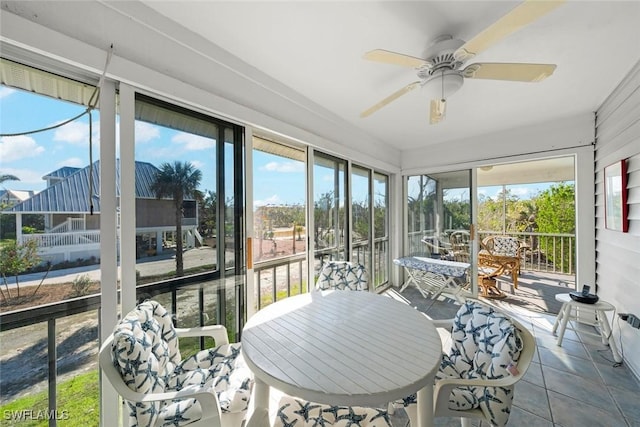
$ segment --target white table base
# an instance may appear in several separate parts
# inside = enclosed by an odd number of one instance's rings
[[[568,293],[565,293],[556,295],[556,300],[563,303],[555,322],[551,333],[555,335],[558,330],[557,346],[561,346],[565,332],[568,326],[569,320],[578,318],[579,311],[595,313],[596,323],[589,323],[581,321],[582,323],[599,328],[599,332],[579,331],[583,333],[600,337],[603,344],[610,347],[615,361],[618,363],[622,363],[622,358],[616,347],[611,328],[608,319],[606,315],[606,311],[615,311],[615,307],[607,302],[600,300],[594,304],[587,304],[578,302],[573,300]],[[577,314],[571,314],[575,310]],[[576,330],[573,327],[568,329]]]

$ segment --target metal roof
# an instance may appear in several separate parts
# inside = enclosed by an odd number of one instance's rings
[[[93,178],[93,201],[94,213],[100,213],[100,200],[99,196],[100,178],[100,161],[93,162],[93,169],[89,166],[79,169],[67,176],[67,178],[48,187],[39,193],[28,199],[15,205],[11,208],[3,211],[5,213],[90,213],[89,192],[90,183],[89,179],[90,173]],[[155,193],[151,189],[152,184],[159,169],[150,163],[135,161],[135,193],[137,198],[156,199]],[[120,162],[116,161],[116,196],[120,197]],[[75,168],[62,168],[57,171]]]
[[[53,178],[65,178],[82,169],[78,168],[65,166],[63,167],[58,169],[43,176],[42,179]]]

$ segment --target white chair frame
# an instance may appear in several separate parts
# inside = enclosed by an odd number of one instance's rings
[[[535,339],[530,331],[524,327],[521,323],[504,313],[501,313],[506,315],[517,328],[523,342],[523,346],[517,366],[518,370],[517,374],[498,379],[465,379],[449,378],[436,381],[434,388],[434,417],[460,417],[461,421],[461,427],[471,427],[471,419],[479,419],[489,422],[485,417],[481,409],[478,408],[464,411],[460,411],[449,409],[449,396],[454,388],[463,386],[478,387],[509,387],[520,381],[527,371],[530,365],[534,355],[536,347]],[[412,427],[417,425],[417,409],[415,404],[405,408]],[[436,327],[450,330],[452,325],[453,319],[448,319],[444,320],[432,320]]]
[[[191,427],[241,427],[247,412],[237,413],[222,413],[219,404],[216,392],[211,387],[202,387],[190,386],[176,392],[152,393],[142,393],[134,391],[127,386],[113,362],[112,351],[113,333],[102,344],[99,353],[99,363],[101,370],[119,395],[124,399],[133,402],[149,402],[193,398],[199,402],[202,410],[202,417],[198,420],[187,425]],[[229,344],[226,327],[222,325],[208,325],[208,326],[189,328],[174,328],[178,337],[212,337],[217,345]]]

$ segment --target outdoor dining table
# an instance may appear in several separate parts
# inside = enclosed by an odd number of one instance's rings
[[[408,276],[408,279],[401,288],[400,292],[404,291],[412,283],[425,298],[429,297],[433,299],[437,298],[440,293],[449,293],[459,300],[458,295],[462,292],[464,283],[468,282],[468,275],[471,264],[463,262],[444,260],[418,256],[408,256],[399,258],[393,260],[394,264],[405,268]]]
[[[289,395],[313,402],[331,405],[379,407],[417,392],[420,427],[433,427],[433,391],[434,377],[441,360],[441,341],[434,325],[425,315],[406,304],[393,298],[364,291],[340,291],[316,291],[287,298],[263,308],[248,320],[242,332],[242,351],[245,359],[255,376],[254,412],[248,422],[248,427],[266,427],[268,421],[269,387],[273,387]]]

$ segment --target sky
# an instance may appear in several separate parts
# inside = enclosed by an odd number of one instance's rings
[[[1,185],[6,189],[39,191],[45,188],[45,182],[41,177],[64,166],[83,168],[90,164],[89,141],[89,116],[85,116],[56,129],[24,135],[0,137],[0,174],[10,174],[18,177],[20,181],[6,181]],[[146,161],[158,167],[164,162],[189,161],[203,173],[201,187],[202,191],[215,189],[215,140],[143,122],[136,121],[136,160]],[[84,112],[85,107],[0,85],[0,134],[22,133],[47,128],[65,121]],[[304,177],[304,166],[302,162],[255,151],[254,156],[254,206],[270,205],[303,204],[305,188]],[[522,199],[528,199],[545,189],[549,184],[508,186],[510,193]],[[317,195],[333,189],[333,176],[330,170],[316,168],[318,178],[314,186]],[[99,159],[100,134],[99,113],[95,110],[92,114],[91,142],[94,161]],[[479,187],[478,193],[495,199],[503,188],[499,187]],[[468,190],[449,190],[447,197],[468,199]],[[357,184],[353,192],[355,200],[367,193],[365,185]]]

